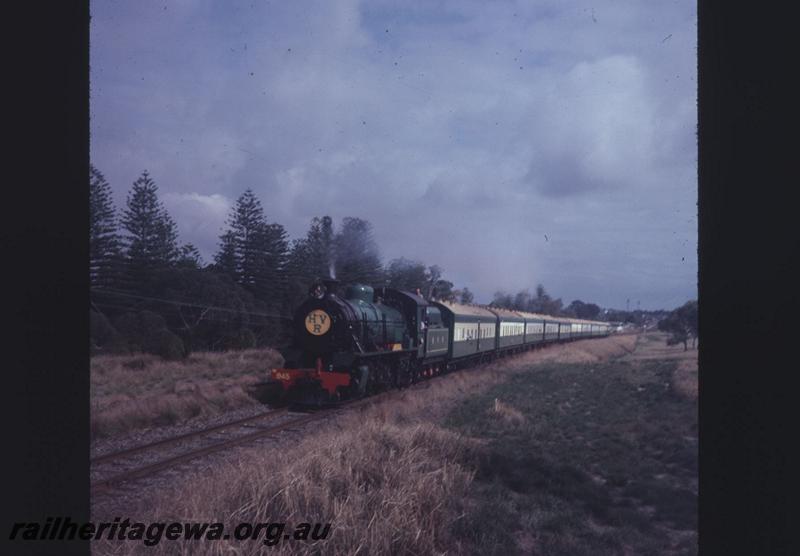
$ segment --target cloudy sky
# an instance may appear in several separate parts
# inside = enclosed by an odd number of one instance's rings
[[[153,2],[91,1],[91,159],[113,186],[120,208],[133,181],[146,168],[159,186],[162,199],[178,223],[182,241],[192,241],[210,263],[231,205],[245,189],[252,188],[264,205],[269,220],[283,224],[292,238],[303,236],[313,216],[356,216],[371,220],[384,260],[402,256],[440,265],[457,287],[470,286],[479,302],[489,302],[495,290],[517,291],[540,283],[566,303],[576,298],[610,307],[672,308],[697,295],[696,3],[689,1],[440,1],[336,0],[283,2],[186,0]]]

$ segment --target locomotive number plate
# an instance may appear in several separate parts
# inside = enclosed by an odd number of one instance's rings
[[[317,309],[310,312],[305,319],[305,327],[309,333],[319,336],[325,334],[330,329],[331,323],[331,318],[325,311]]]
[[[275,372],[273,377],[277,380],[290,380],[290,374],[285,372]]]

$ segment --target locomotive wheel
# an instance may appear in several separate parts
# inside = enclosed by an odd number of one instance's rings
[[[398,362],[398,366],[397,370],[396,375],[397,388],[404,388],[410,386],[413,380],[413,378],[410,367],[410,363],[407,359],[403,359]]]

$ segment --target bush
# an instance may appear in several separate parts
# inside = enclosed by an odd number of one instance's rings
[[[107,354],[120,354],[130,352],[128,343],[124,336],[115,328],[104,314],[90,309],[90,355]]]
[[[163,317],[150,311],[145,310],[137,313],[128,312],[117,318],[115,323],[120,333],[126,340],[128,351],[133,352],[140,351],[157,355],[169,360],[181,359],[187,354],[183,341],[166,327],[166,323]]]
[[[248,328],[244,328],[237,331],[227,331],[222,334],[221,340],[219,346],[224,351],[232,350],[249,349],[256,347],[257,342],[255,334]]]
[[[112,342],[117,332],[106,317],[103,314],[93,310],[90,310],[90,337],[94,345],[102,347]]]
[[[180,329],[175,332],[178,337],[183,342],[184,357],[188,357],[194,350],[194,345],[195,341],[191,333],[185,329]]]
[[[248,349],[256,347],[256,337],[254,333],[249,328],[245,328],[239,331],[238,340],[239,344],[238,349]]]
[[[186,354],[183,342],[179,337],[165,328],[154,333],[146,346],[145,351],[157,355],[167,360],[176,360],[184,358]]]
[[[258,347],[269,346],[285,346],[289,344],[292,334],[291,326],[275,319],[273,319],[262,326],[256,338],[256,344]]]
[[[140,337],[139,324],[139,320],[137,314],[132,312],[127,312],[114,319],[114,324],[119,333],[126,337],[126,339],[132,343],[141,343],[136,341]]]

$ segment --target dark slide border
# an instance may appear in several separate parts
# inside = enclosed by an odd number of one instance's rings
[[[699,10],[700,337],[700,554],[791,554],[789,511],[793,493],[787,485],[799,467],[788,456],[797,438],[793,408],[799,392],[789,384],[796,371],[798,300],[796,261],[799,250],[796,204],[788,196],[797,185],[795,133],[786,110],[800,99],[780,78],[795,71],[794,18],[766,5],[700,1]],[[88,520],[88,211],[87,194],[89,119],[88,3],[56,2],[47,5],[12,3],[5,8],[7,64],[5,86],[17,96],[5,103],[16,125],[4,133],[13,146],[6,161],[16,172],[4,175],[4,215],[0,243],[3,249],[4,304],[3,433],[5,467],[2,488],[2,553],[87,554],[89,545],[73,542],[54,547],[47,542],[7,545],[11,522],[40,521],[49,516],[69,515],[76,520]]]
[[[797,446],[796,413],[798,390],[790,385],[798,364],[798,281],[796,264],[800,248],[797,226],[797,204],[790,196],[797,183],[796,124],[790,124],[789,107],[797,103],[798,96],[784,79],[795,72],[796,19],[772,5],[701,1],[699,7],[699,82],[700,338],[700,554],[797,554],[797,533],[787,513],[795,493],[788,487],[799,466],[790,464],[790,452]]]
[[[4,89],[13,95],[5,100],[5,170],[3,180],[2,264],[4,311],[2,386],[3,399],[2,436],[4,466],[0,494],[3,517],[0,533],[0,554],[89,554],[87,541],[26,543],[8,541],[13,521],[44,521],[48,516],[68,515],[83,522],[89,519],[88,449],[89,445],[88,303],[88,220],[89,58],[88,54],[89,2],[52,2],[48,3],[11,3],[4,7]]]

